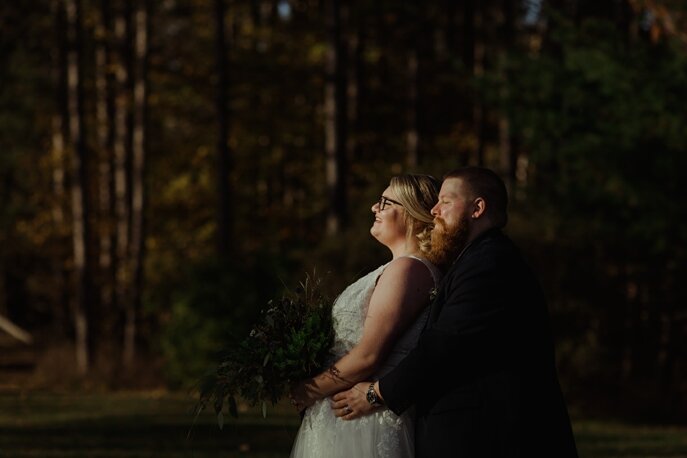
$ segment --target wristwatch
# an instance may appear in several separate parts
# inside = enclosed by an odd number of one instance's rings
[[[374,389],[374,382],[370,384],[366,394],[366,398],[370,405],[373,406],[380,406],[383,404],[381,400],[377,394]]]

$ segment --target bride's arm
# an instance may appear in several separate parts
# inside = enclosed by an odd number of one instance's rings
[[[301,381],[292,390],[291,395],[298,409],[305,408],[318,400],[350,387],[372,375],[378,367],[383,362],[397,340],[429,302],[429,291],[434,285],[431,273],[422,262],[406,257],[393,260],[380,277],[372,295],[364,324],[363,335],[358,345],[326,371],[312,378]]]

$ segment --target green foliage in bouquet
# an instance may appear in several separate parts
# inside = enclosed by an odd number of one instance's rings
[[[266,416],[267,402],[276,403],[286,394],[293,383],[322,371],[326,366],[333,341],[332,303],[320,290],[321,281],[308,274],[295,292],[287,292],[281,299],[268,301],[268,308],[261,311],[260,319],[245,339],[226,351],[215,371],[204,379],[201,385],[197,414],[212,404],[218,416],[218,425],[222,428],[224,403],[228,402],[229,411],[234,417],[238,417],[236,399],[239,397],[253,405],[261,404],[263,416]]]

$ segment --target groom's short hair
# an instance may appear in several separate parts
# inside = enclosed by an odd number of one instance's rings
[[[487,168],[470,166],[466,166],[452,170],[444,176],[444,179],[453,178],[460,178],[467,187],[472,199],[482,197],[486,202],[486,214],[494,225],[500,228],[505,226],[508,218],[507,214],[508,198],[507,190],[504,181],[493,171]]]

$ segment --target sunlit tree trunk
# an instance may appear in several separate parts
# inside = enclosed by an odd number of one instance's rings
[[[65,0],[69,46],[67,58],[69,129],[72,154],[71,159],[71,196],[72,216],[73,258],[76,288],[76,298],[73,317],[75,325],[77,366],[80,373],[84,374],[89,371],[90,357],[89,317],[91,276],[89,245],[89,211],[85,192],[88,188],[87,178],[86,149],[83,114],[82,39],[82,17],[81,0]]]
[[[326,63],[325,104],[325,133],[326,175],[328,210],[326,229],[329,235],[337,234],[346,224],[347,214],[347,199],[346,186],[347,170],[346,149],[347,127],[347,104],[346,45],[342,29],[342,17],[346,17],[347,7],[340,4],[339,0],[327,0],[325,10],[328,34],[328,43]]]
[[[52,117],[51,156],[52,176],[51,184],[53,199],[52,217],[56,235],[61,242],[56,254],[53,267],[54,283],[57,289],[54,310],[57,326],[55,330],[63,336],[70,327],[70,304],[69,273],[66,266],[70,253],[66,250],[68,246],[68,220],[66,214],[66,190],[67,140],[69,136],[68,124],[69,114],[67,106],[67,77],[66,64],[67,54],[66,23],[64,4],[62,0],[52,0],[51,5],[52,12],[55,22],[55,32],[52,53],[53,85],[55,93],[55,107]]]
[[[56,34],[53,49],[53,80],[56,96],[55,100],[56,104],[52,119],[51,156],[52,160],[52,189],[56,203],[53,208],[53,217],[56,227],[64,225],[65,217],[62,199],[65,192],[65,153],[66,147],[65,142],[68,135],[68,116],[66,95],[67,91],[66,84],[66,41],[64,35],[65,21],[62,0],[53,0],[51,6],[55,21]]]
[[[230,180],[232,165],[231,153],[228,142],[229,120],[227,92],[229,84],[227,70],[227,58],[228,50],[225,31],[225,19],[226,11],[225,0],[214,0],[215,28],[215,47],[216,79],[215,102],[217,117],[216,145],[217,177],[217,196],[218,200],[217,217],[217,248],[218,254],[221,258],[228,259],[232,246],[233,233],[231,213],[231,205],[232,193]]]
[[[125,365],[131,365],[135,359],[136,349],[137,324],[140,311],[143,277],[143,262],[145,251],[145,204],[146,200],[145,183],[145,174],[147,126],[146,122],[148,85],[147,80],[149,4],[148,0],[138,0],[134,16],[134,52],[135,66],[133,110],[133,130],[131,188],[132,192],[131,211],[131,228],[130,259],[132,275],[130,289],[130,300],[127,305],[125,319],[123,356]]]

